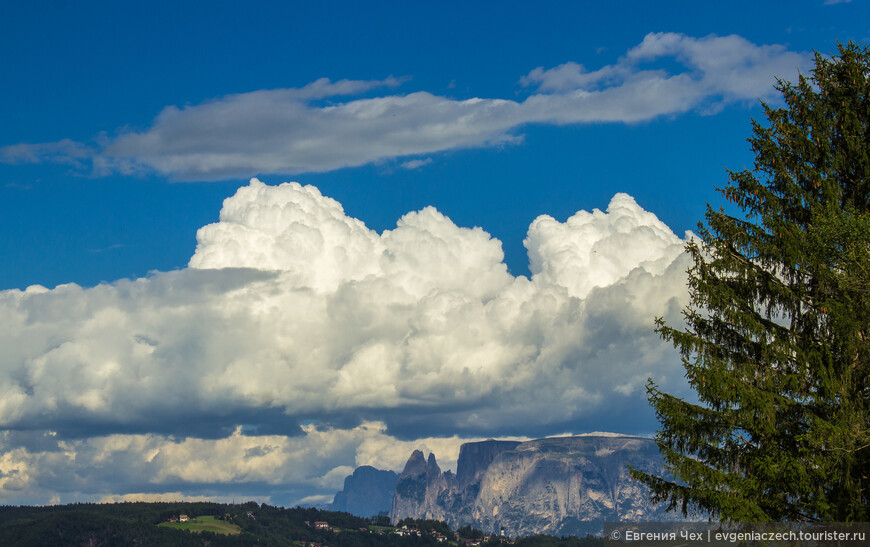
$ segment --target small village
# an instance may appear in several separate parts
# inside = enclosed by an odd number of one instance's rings
[[[388,525],[388,521],[377,524],[352,528],[331,524],[326,520],[304,520],[304,526],[318,532],[330,532],[336,534],[360,533],[399,538],[429,538],[440,544],[465,547],[473,547],[492,542],[507,545],[514,545],[516,541],[504,536],[504,531],[499,535],[486,534],[470,527],[464,527],[457,531],[453,531],[443,522],[433,524],[430,520],[418,525],[404,520],[395,526]],[[193,532],[207,531],[233,535],[241,532],[238,519],[240,515],[233,519],[228,513],[222,517],[208,516],[193,516],[183,513],[169,515],[161,526],[177,527]],[[296,539],[291,539],[293,544],[303,547],[323,547],[330,544],[323,541],[315,541]],[[257,521],[256,515],[253,511],[247,510],[241,520]]]
[[[439,545],[446,547],[498,547],[503,544],[518,547],[600,547],[603,538],[541,535],[506,538],[504,530],[499,534],[488,534],[467,524],[454,530],[443,520],[405,518],[394,523],[386,514],[364,518],[345,512],[328,511],[309,507],[284,508],[250,501],[239,504],[203,502],[131,502],[100,504],[84,503],[69,505],[30,507],[0,507],[0,521],[19,522],[34,534],[26,543],[16,542],[22,528],[0,526],[0,545],[159,545],[169,547],[184,547],[210,545],[214,547],[249,547],[254,544],[281,547],[432,547]],[[78,541],[82,538],[111,538],[115,543],[91,543]]]
[[[434,539],[439,543],[448,543],[472,547],[494,541],[508,545],[513,545],[515,541],[502,535],[482,535],[476,538],[463,538],[459,532],[455,532],[449,537],[440,531],[432,529],[425,530],[413,524],[402,524],[401,526],[393,527],[380,526],[360,527],[358,531],[381,535],[393,535],[401,537],[423,537],[428,536]],[[331,527],[327,521],[305,521],[306,525],[321,531],[330,531],[338,533],[345,530],[337,527]],[[301,542],[302,547],[322,547],[321,543]]]

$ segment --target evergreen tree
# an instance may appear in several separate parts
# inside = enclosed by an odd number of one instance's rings
[[[661,426],[656,438],[673,479],[631,471],[651,488],[654,500],[668,502],[670,509],[697,510],[728,521],[870,521],[870,244],[870,49],[850,43],[832,57],[815,56],[815,68],[795,84],[779,82],[784,107],[763,105],[766,123],[753,122],[750,143],[756,159],[753,171],[729,172],[729,184],[721,191],[738,215],[709,207],[697,241],[686,246],[694,262],[689,271],[690,306],[685,310],[685,330],[657,322],[659,333],[679,350],[690,387],[697,393],[698,404],[662,392],[650,381],[647,391]]]

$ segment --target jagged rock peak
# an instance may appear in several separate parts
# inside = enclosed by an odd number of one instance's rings
[[[428,469],[425,457],[422,451],[418,450],[414,450],[406,463],[401,475],[413,475],[425,473]]]
[[[437,463],[436,458],[434,453],[430,453],[428,458],[427,465],[427,472],[429,476],[438,476],[441,474],[441,470]]]

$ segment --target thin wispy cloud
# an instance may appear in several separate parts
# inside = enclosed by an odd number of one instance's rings
[[[780,45],[756,45],[737,35],[697,38],[675,33],[651,33],[615,63],[591,71],[574,62],[550,68],[538,67],[520,78],[520,84],[532,92],[523,100],[484,98],[459,100],[422,91],[400,95],[388,95],[321,104],[326,100],[400,85],[403,80],[392,78],[377,81],[319,80],[298,89],[263,90],[226,96],[200,104],[182,107],[167,106],[145,131],[128,131],[94,146],[66,140],[57,143],[17,144],[0,147],[0,160],[7,162],[58,162],[79,165],[89,163],[94,174],[153,172],[178,180],[212,180],[251,176],[257,174],[319,172],[453,150],[522,142],[521,128],[527,124],[633,123],[691,111],[711,113],[727,104],[773,97],[775,78],[793,79],[798,70],[809,67],[809,54],[792,52]],[[417,165],[413,159],[404,164]]]
[[[94,149],[83,144],[68,139],[64,139],[60,141],[51,143],[19,144],[0,147],[0,160],[7,163],[30,163],[49,162],[82,166],[84,162],[91,160],[96,154]]]
[[[401,164],[401,167],[405,169],[412,170],[420,169],[421,168],[432,163],[434,161],[430,158],[423,159],[418,159],[410,160]]]

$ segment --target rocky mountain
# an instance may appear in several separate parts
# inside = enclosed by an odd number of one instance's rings
[[[379,470],[370,466],[361,466],[356,469],[353,474],[345,478],[343,489],[336,494],[332,503],[324,506],[325,510],[346,512],[361,517],[368,517],[387,513],[390,509],[396,485],[399,475],[393,471]]]
[[[509,536],[538,534],[577,535],[600,532],[604,522],[625,520],[636,521],[674,521],[675,515],[664,512],[664,505],[654,507],[648,500],[648,488],[630,479],[627,464],[645,471],[664,472],[661,458],[654,441],[645,438],[622,436],[579,436],[543,439],[525,442],[486,441],[466,444],[461,447],[456,474],[441,471],[433,453],[426,459],[421,451],[413,452],[397,482],[390,515],[394,523],[406,517],[442,520],[454,527],[471,525],[487,532],[503,532]]]

